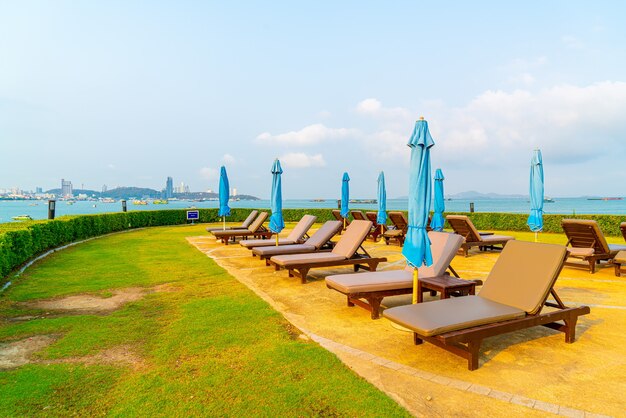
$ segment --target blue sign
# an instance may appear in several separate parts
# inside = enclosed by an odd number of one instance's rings
[[[187,218],[185,219],[190,220],[199,220],[199,211],[197,210],[188,210],[186,213]]]

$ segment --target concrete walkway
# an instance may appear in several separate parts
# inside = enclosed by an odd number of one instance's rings
[[[307,284],[303,285],[295,278],[289,278],[286,271],[274,271],[240,245],[223,246],[210,236],[189,237],[188,241],[268,302],[304,334],[338,356],[349,367],[382,390],[417,416],[545,416],[550,414],[573,417],[624,416],[626,409],[624,395],[626,388],[626,279],[614,276],[612,268],[601,268],[594,276],[581,269],[565,268],[556,284],[556,290],[567,305],[585,304],[591,307],[591,314],[580,318],[577,328],[577,342],[565,345],[563,334],[542,327],[538,327],[488,339],[483,342],[479,370],[468,372],[466,361],[428,343],[418,346],[413,345],[412,334],[396,329],[387,319],[371,320],[369,312],[359,307],[347,308],[345,296],[326,288],[323,278],[330,274],[351,272],[350,268],[322,269],[312,270]],[[468,259],[458,255],[452,264],[461,277],[485,279],[499,253],[473,251]],[[365,249],[374,256],[384,256],[390,260],[378,269],[395,269],[404,267],[399,246],[370,241],[365,242]],[[409,295],[384,299],[385,307],[410,303]]]

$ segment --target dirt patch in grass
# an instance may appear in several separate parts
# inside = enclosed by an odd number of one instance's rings
[[[51,344],[59,337],[56,336],[40,335],[13,342],[7,343],[0,343],[0,370],[12,369],[23,365],[32,362],[31,355]]]
[[[65,313],[90,314],[106,314],[114,311],[120,308],[125,304],[139,300],[149,293],[160,292],[175,292],[181,289],[169,284],[162,284],[151,289],[147,288],[131,288],[119,289],[111,291],[112,296],[108,297],[102,297],[88,294],[67,296],[68,297],[33,301],[22,303],[20,305],[27,308],[44,310],[49,311],[61,311]]]
[[[70,363],[75,363],[87,365],[103,364],[120,365],[124,365],[129,366],[135,370],[144,369],[146,366],[144,359],[133,350],[132,346],[128,345],[120,345],[122,346],[113,347],[93,355],[78,357],[74,357],[61,359],[47,360],[40,362],[41,363],[49,364]]]

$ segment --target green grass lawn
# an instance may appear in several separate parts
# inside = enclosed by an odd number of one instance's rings
[[[103,237],[56,253],[26,270],[0,297],[0,344],[38,335],[49,335],[59,337],[51,346],[36,354],[37,362],[0,373],[0,416],[67,416],[72,415],[155,416],[408,416],[404,410],[384,394],[349,370],[333,355],[312,342],[297,338],[298,332],[256,295],[186,242],[185,236],[202,234],[201,226],[155,228]],[[109,314],[55,315],[24,306],[17,302],[86,293],[107,297],[116,289],[153,286],[168,283],[169,291],[151,293]],[[126,347],[143,359],[140,367],[118,364],[83,364],[69,361],[121,346]],[[39,319],[18,322],[9,319],[32,314]]]

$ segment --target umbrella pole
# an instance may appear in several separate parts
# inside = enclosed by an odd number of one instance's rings
[[[418,268],[414,268],[413,275],[413,286],[412,303],[415,304],[417,303],[417,298],[418,276]]]
[[[343,228],[345,231],[346,227],[346,218],[343,218]]]
[[[223,230],[225,230],[225,216],[223,216]]]
[[[538,242],[538,233],[539,232],[535,231],[535,242]]]
[[[279,244],[279,236],[277,232],[276,237],[276,246],[280,245]]]

